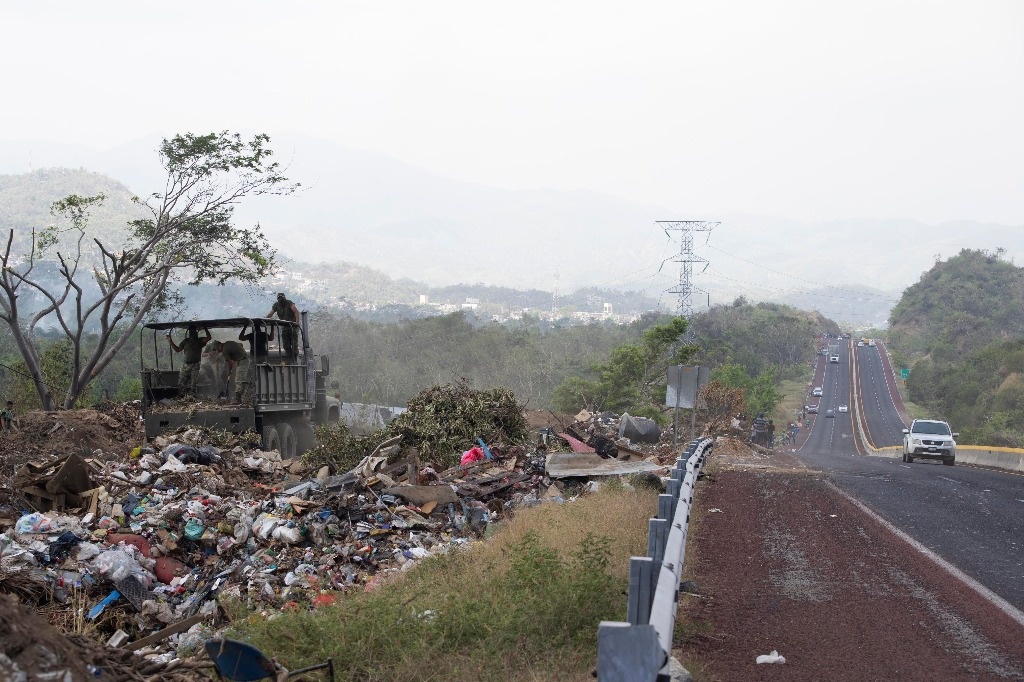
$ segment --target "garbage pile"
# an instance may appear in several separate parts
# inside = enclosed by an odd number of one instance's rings
[[[224,600],[236,599],[264,611],[322,608],[356,590],[368,590],[424,559],[490,535],[494,523],[517,508],[570,497],[574,478],[645,472],[662,473],[675,456],[671,444],[654,445],[645,452],[621,431],[632,427],[627,416],[579,415],[576,424],[540,432],[535,440],[479,442],[477,449],[440,456],[436,443],[429,461],[418,448],[407,447],[408,433],[417,424],[436,425],[437,419],[414,414],[354,467],[344,472],[252,447],[252,440],[194,428],[135,447],[122,456],[97,450],[50,455],[25,462],[10,480],[0,480],[0,591],[32,604],[64,633],[84,634],[121,652],[134,652],[141,674],[164,678],[200,651],[203,642],[225,626]],[[527,433],[521,411],[516,421],[502,412],[495,422],[516,433]],[[575,456],[576,470],[559,476],[553,457]],[[473,430],[453,418],[447,433]],[[605,470],[594,464],[607,461],[625,470]],[[573,452],[580,442],[592,452]],[[4,662],[4,645],[0,643],[0,671]],[[456,461],[445,469],[436,463]]]

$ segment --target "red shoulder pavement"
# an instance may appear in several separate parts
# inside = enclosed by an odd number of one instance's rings
[[[675,656],[705,672],[708,680],[1024,680],[1024,616],[1002,611],[876,520],[819,475],[788,454],[776,452],[768,456],[712,454],[705,479],[697,484],[684,578],[697,582],[699,595],[682,595]],[[786,658],[785,665],[755,664],[756,657],[776,650]]]

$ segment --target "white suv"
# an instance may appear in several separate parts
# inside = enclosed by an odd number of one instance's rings
[[[956,443],[954,438],[960,434],[952,432],[948,424],[942,421],[923,419],[914,419],[909,429],[903,429],[903,462],[912,463],[915,458],[940,459],[944,465],[954,466],[956,457]]]

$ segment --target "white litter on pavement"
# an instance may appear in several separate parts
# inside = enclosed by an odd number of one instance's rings
[[[774,649],[770,654],[757,656],[756,661],[757,664],[784,664],[786,661],[785,657],[781,655]]]

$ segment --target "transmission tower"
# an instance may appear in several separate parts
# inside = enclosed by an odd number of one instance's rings
[[[554,287],[552,297],[551,312],[553,315],[556,313],[558,305],[559,289],[559,271],[556,269],[554,276]]]
[[[705,264],[705,269],[709,261],[694,254],[693,248],[694,232],[709,232],[721,223],[710,221],[655,221],[672,239],[672,232],[680,232],[680,251],[678,255],[670,259],[680,264],[680,271],[678,284],[668,291],[678,295],[678,315],[688,319],[692,319],[693,309],[693,293],[706,293],[692,283],[693,269],[694,264]]]

